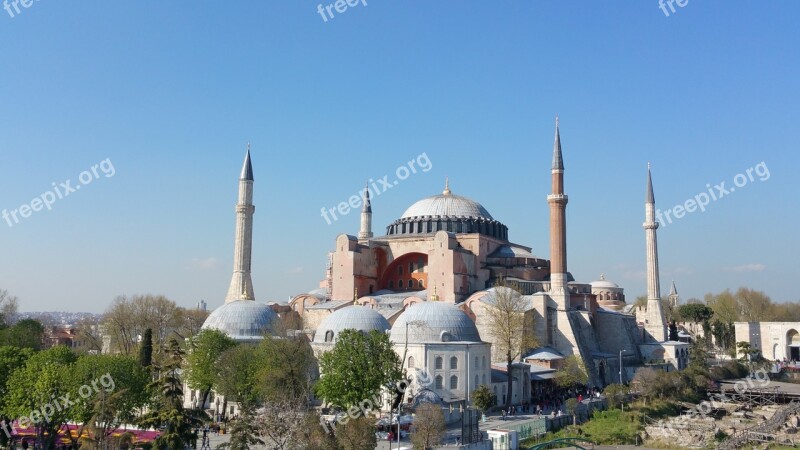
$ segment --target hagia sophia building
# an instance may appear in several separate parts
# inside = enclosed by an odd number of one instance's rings
[[[669,341],[660,293],[654,195],[649,167],[645,203],[645,232],[647,255],[647,306],[636,310],[627,305],[623,288],[605,278],[589,283],[577,282],[567,268],[567,256],[565,168],[557,119],[551,172],[552,189],[546,200],[550,208],[550,260],[534,255],[530,247],[508,241],[508,227],[491,215],[482,204],[452,192],[447,182],[442,193],[419,200],[406,209],[402,216],[388,225],[384,236],[375,236],[372,229],[372,204],[365,188],[359,233],[338,235],[325,275],[318,288],[292,298],[287,306],[256,302],[250,275],[253,204],[253,172],[248,148],[239,183],[233,277],[224,304],[212,312],[202,327],[218,329],[242,342],[255,342],[269,335],[280,315],[293,315],[309,338],[316,355],[333,347],[339,332],[345,329],[387,332],[399,356],[407,355],[402,365],[412,382],[407,398],[408,402],[432,401],[444,405],[469,404],[471,392],[484,383],[492,389],[501,404],[509,394],[514,405],[530,403],[568,356],[576,355],[584,362],[591,386],[600,388],[623,379],[626,383],[645,364],[680,370],[688,364],[688,344]],[[509,285],[519,291],[524,302],[527,328],[519,332],[534,337],[538,345],[521,354],[508,374],[504,355],[498,353],[487,310]],[[512,392],[507,392],[508,376],[513,380]]]

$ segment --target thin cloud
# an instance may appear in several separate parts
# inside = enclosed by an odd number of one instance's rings
[[[195,258],[191,259],[187,267],[188,270],[197,271],[207,271],[215,269],[219,266],[219,262],[216,258],[212,257],[205,258]]]
[[[294,275],[302,273],[304,270],[304,268],[298,266],[287,271],[287,274],[292,275]]]
[[[763,272],[766,267],[764,264],[756,263],[747,264],[743,265],[728,267],[724,267],[722,271],[738,273],[753,272]]]

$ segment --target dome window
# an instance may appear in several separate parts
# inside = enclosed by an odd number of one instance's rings
[[[332,342],[334,337],[334,332],[330,330],[327,330],[325,334],[325,342]]]
[[[450,369],[453,370],[457,370],[458,368],[458,358],[454,356],[450,358]]]
[[[458,377],[455,375],[454,375],[450,377],[450,389],[454,389],[452,390],[458,389]]]
[[[441,356],[437,356],[435,359],[435,368],[436,370],[440,370],[443,369],[443,360]]]
[[[443,389],[443,379],[441,375],[437,375],[435,379],[435,388],[438,389]]]
[[[408,368],[415,368],[415,363],[413,355],[408,358]]]
[[[450,342],[453,340],[452,337],[451,333],[447,331],[442,331],[441,335],[440,336],[441,338],[441,342]]]

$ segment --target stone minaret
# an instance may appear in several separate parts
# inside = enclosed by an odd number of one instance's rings
[[[361,213],[360,231],[358,235],[358,240],[368,240],[373,237],[372,226],[372,212],[370,198],[369,189],[367,186],[364,191],[362,208]]]
[[[661,304],[657,243],[657,229],[660,225],[655,219],[655,203],[650,168],[648,163],[648,176],[645,208],[646,212],[646,219],[643,225],[646,236],[647,268],[647,308],[645,314],[645,340],[649,342],[662,342],[667,340],[667,327]]]
[[[233,274],[230,286],[225,299],[225,303],[241,300],[255,300],[251,278],[252,227],[254,210],[253,201],[253,173],[250,156],[249,143],[240,177],[239,186],[238,202],[236,206],[236,221]]]
[[[551,287],[550,292],[552,298],[556,301],[558,309],[567,309],[569,305],[569,299],[567,265],[566,230],[566,206],[568,202],[568,197],[564,192],[564,168],[561,147],[558,117],[556,120],[555,138],[551,173],[552,179],[552,192],[547,198],[550,209],[550,250],[551,264],[550,269]]]

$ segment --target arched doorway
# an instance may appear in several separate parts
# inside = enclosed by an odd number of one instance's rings
[[[794,329],[790,329],[787,333],[786,338],[787,354],[790,359],[794,361],[800,361],[800,333]]]
[[[600,361],[598,369],[600,381],[603,387],[607,385],[606,374],[606,366],[605,361]]]

